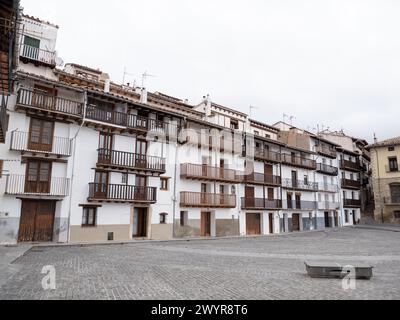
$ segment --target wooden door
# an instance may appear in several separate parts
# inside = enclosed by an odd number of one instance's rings
[[[338,227],[339,226],[339,222],[338,213],[336,212],[335,211],[334,216],[335,227]]]
[[[293,231],[300,231],[300,214],[293,214],[292,217],[292,221]]]
[[[108,191],[107,193],[108,188],[108,184],[109,176],[108,172],[99,171],[95,171],[95,187],[94,194],[95,198],[102,199],[106,199],[107,197]]]
[[[330,228],[330,221],[329,212],[325,212],[324,215],[325,222],[325,226],[326,228]]]
[[[53,148],[54,123],[54,122],[47,121],[31,118],[30,125],[28,144],[28,150],[51,152]]]
[[[51,179],[52,163],[44,161],[28,161],[27,166],[25,186],[25,193],[36,194],[46,194],[50,193],[51,185]]]
[[[53,240],[55,209],[56,202],[52,201],[31,201],[27,200],[22,202],[20,224],[18,240],[20,242],[50,242]]]
[[[261,235],[261,214],[259,213],[247,213],[246,216],[246,223],[247,235]]]
[[[136,175],[135,188],[135,200],[147,201],[147,178],[146,176],[142,176]]]
[[[147,168],[147,141],[138,139],[136,142],[136,162],[135,166],[139,168]]]
[[[270,234],[274,234],[274,214],[270,213],[269,216],[269,232]]]
[[[264,167],[264,173],[266,177],[266,181],[270,181],[272,176],[273,176],[273,166],[268,164],[265,164]]]
[[[210,237],[211,235],[211,213],[209,212],[202,212],[201,215],[201,236],[204,237]]]
[[[353,225],[357,225],[356,212],[354,209],[352,213],[353,219]]]
[[[201,185],[201,189],[200,200],[202,205],[208,205],[208,201],[207,197],[208,199],[207,192],[207,184],[202,183]]]
[[[134,209],[133,230],[133,237],[136,238],[143,238],[147,237],[147,235],[148,213],[147,208],[136,208]]]
[[[255,191],[254,187],[246,186],[245,189],[245,195],[246,205],[247,207],[254,208],[255,206]]]
[[[112,162],[113,139],[113,135],[109,133],[104,132],[100,132],[99,139],[99,161],[102,163],[107,164],[111,164]]]
[[[274,189],[272,188],[268,188],[268,199],[269,201],[273,201],[274,199]]]

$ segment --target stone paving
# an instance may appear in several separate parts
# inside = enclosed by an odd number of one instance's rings
[[[0,300],[9,299],[72,299],[76,300],[99,299],[153,299],[177,299],[181,300],[200,299],[210,300],[223,299],[243,299],[247,300],[262,299],[400,299],[400,233],[381,230],[357,229],[346,228],[344,229],[271,237],[173,242],[141,243],[120,245],[55,247],[40,247],[32,249],[13,263],[15,270],[14,275],[5,282],[0,290]],[[324,260],[349,264],[359,262],[374,265],[374,278],[370,281],[357,281],[355,290],[343,290],[341,280],[310,279],[306,274],[304,260]],[[41,272],[45,265],[54,265],[56,272],[56,290],[43,290],[41,283],[44,276]]]

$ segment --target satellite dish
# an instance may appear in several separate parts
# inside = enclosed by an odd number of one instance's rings
[[[55,59],[56,65],[61,67],[62,66],[64,65],[64,61],[59,57],[57,56]]]

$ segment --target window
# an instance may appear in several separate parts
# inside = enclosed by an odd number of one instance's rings
[[[388,149],[389,152],[391,152],[395,151],[395,147],[394,146],[390,146]]]
[[[389,170],[390,172],[394,172],[398,171],[398,164],[397,157],[390,157],[389,160]]]
[[[400,219],[400,211],[394,211],[394,215],[395,219]]]
[[[92,227],[96,226],[97,214],[97,207],[84,207],[83,210],[82,226],[85,227]]]
[[[304,175],[304,184],[307,185],[308,185],[309,181],[308,179],[308,175]]]
[[[187,225],[187,212],[183,211],[181,211],[180,216],[180,226],[183,227]]]
[[[231,193],[232,195],[236,195],[236,186],[232,185],[231,188]]]
[[[260,132],[258,131],[254,131],[254,134],[258,136],[260,135]]]
[[[166,213],[161,213],[160,216],[160,224],[166,224],[167,222],[167,218],[168,214]]]
[[[169,178],[163,177],[162,177],[160,181],[161,181],[161,185],[160,190],[164,191],[168,191],[169,189]]]
[[[239,129],[239,125],[238,121],[234,120],[231,119],[231,126],[230,126],[232,130],[237,130]]]
[[[268,134],[267,134],[264,136],[268,139],[270,139],[272,137]]]
[[[400,184],[399,184],[394,183],[389,185],[391,197],[391,202],[394,203],[400,203]]]

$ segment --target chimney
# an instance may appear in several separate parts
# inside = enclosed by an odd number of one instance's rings
[[[142,87],[141,92],[140,102],[144,104],[147,104],[148,100],[147,97],[148,99],[147,91],[144,87],[143,89]]]
[[[210,95],[207,95],[207,97],[205,97],[205,113],[206,117],[210,117],[211,115],[212,101],[211,103]]]
[[[110,91],[110,79],[106,79],[105,81],[104,90],[105,93],[109,93]]]

